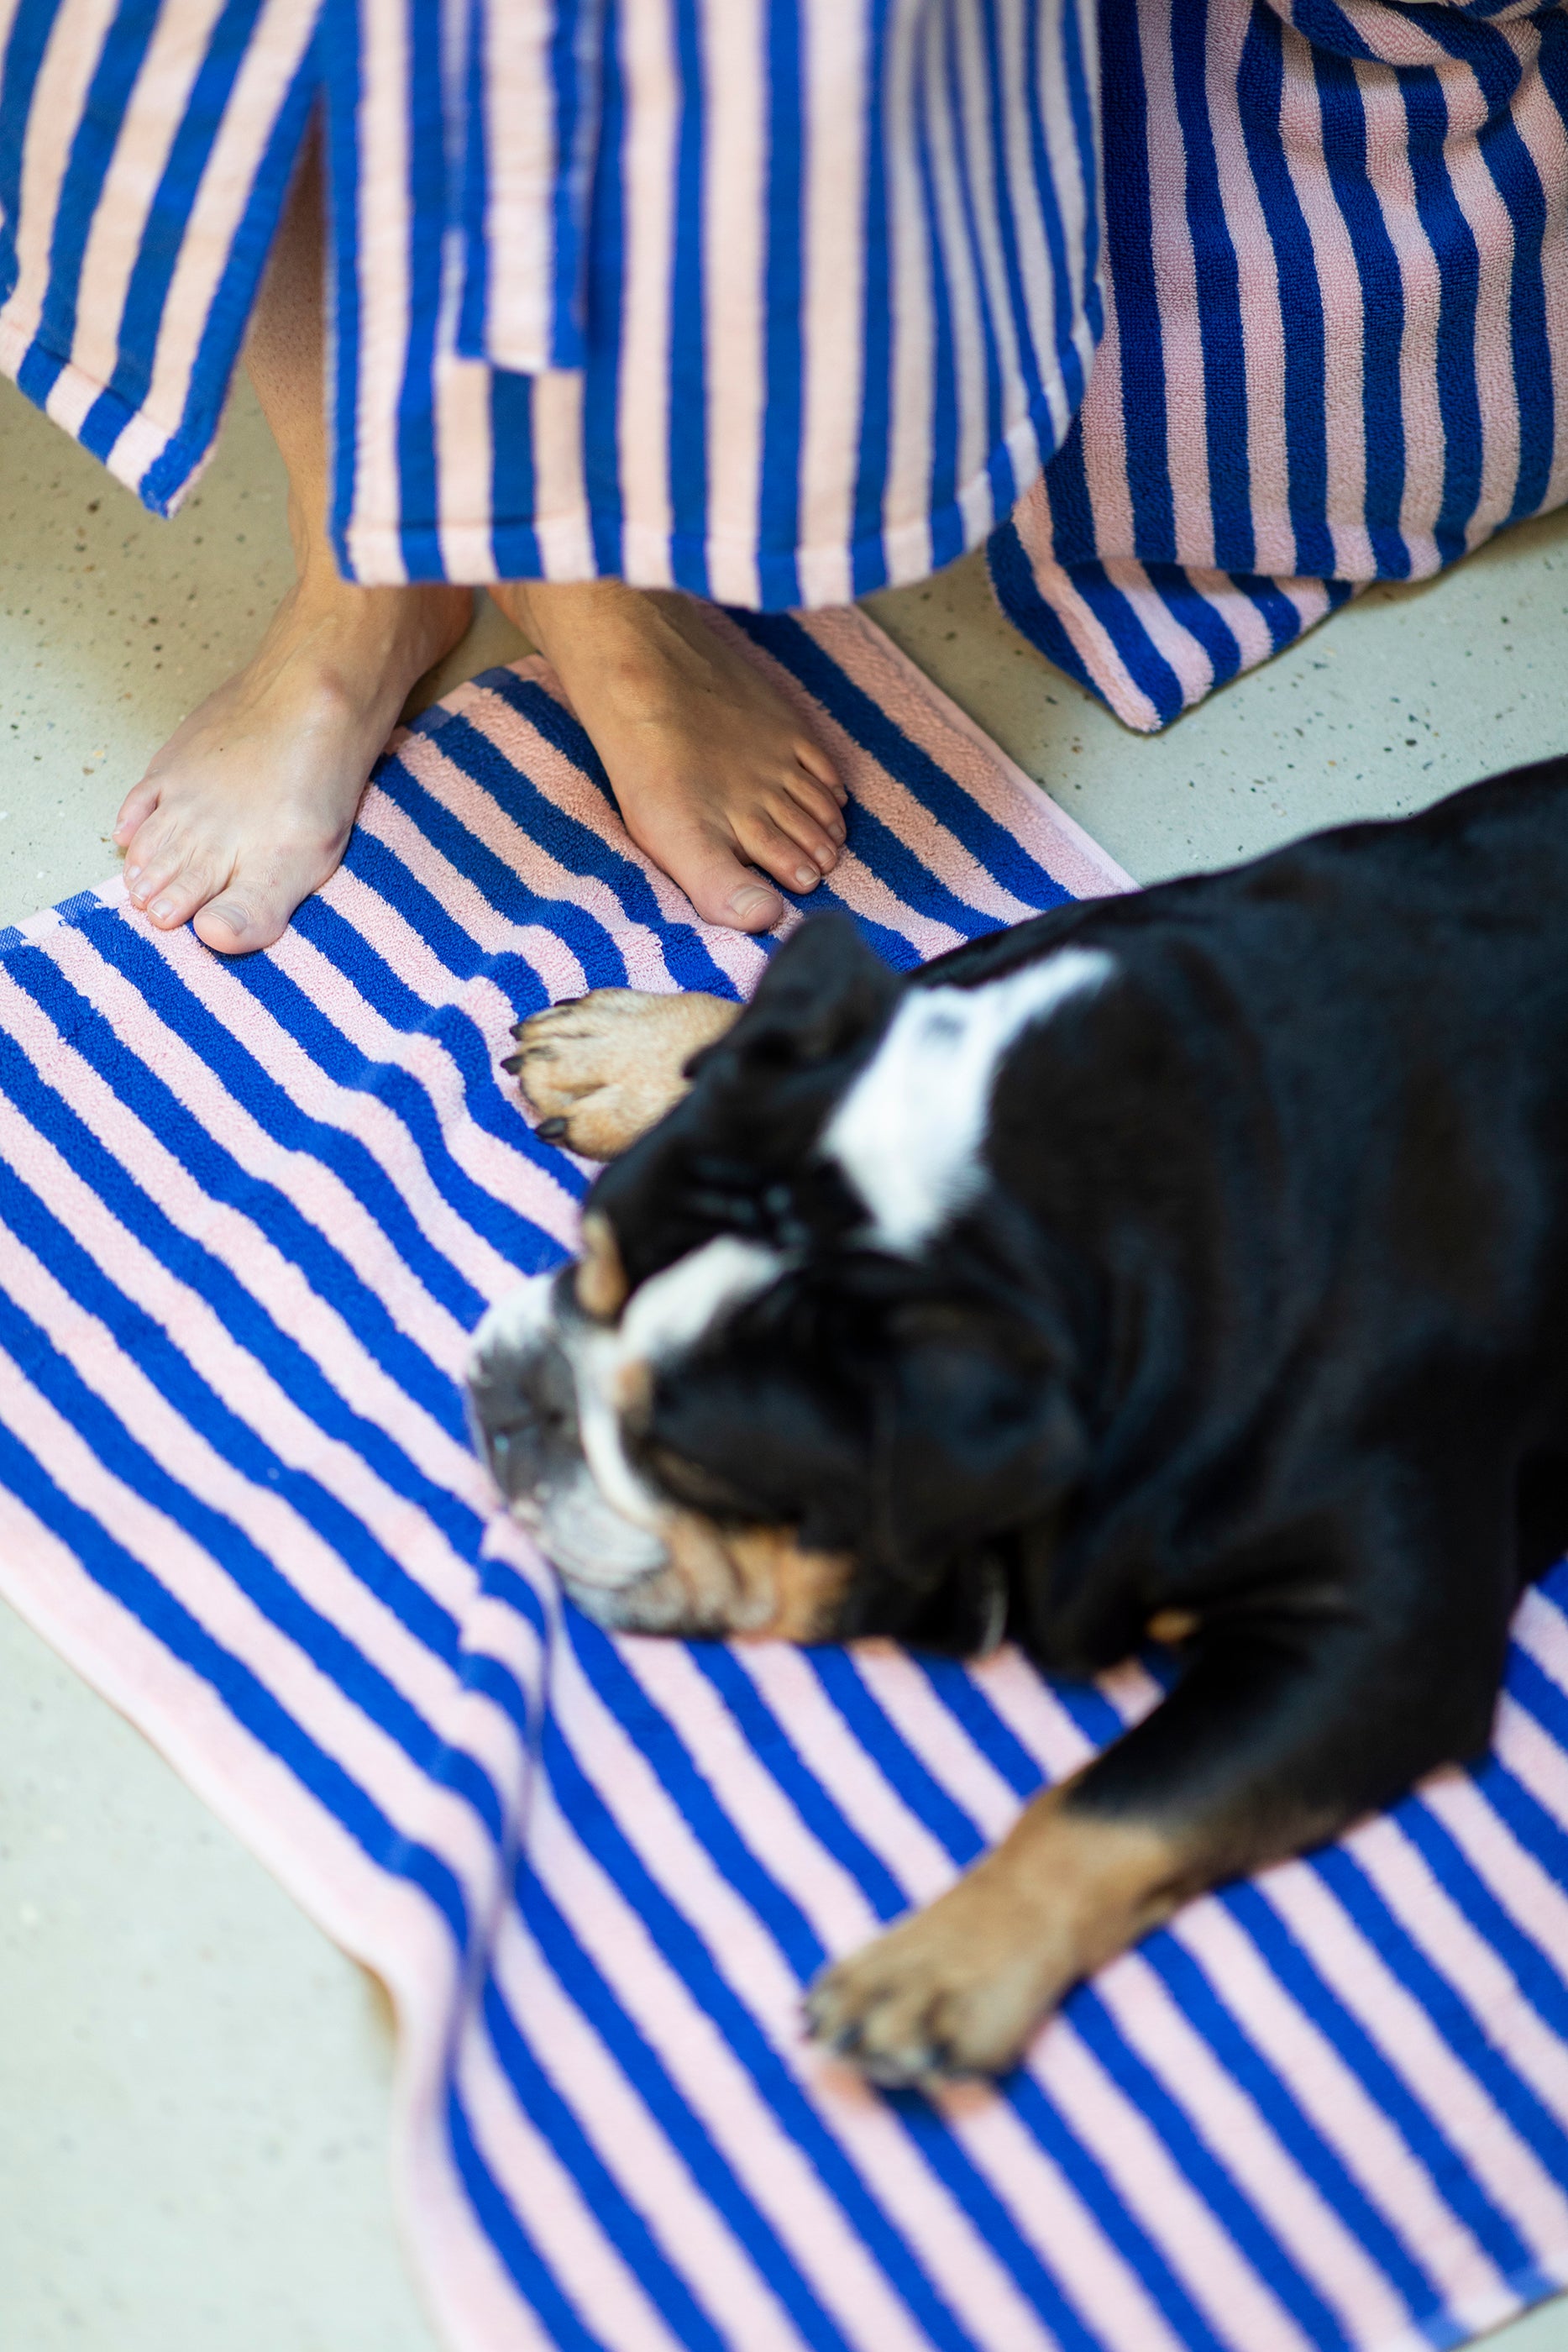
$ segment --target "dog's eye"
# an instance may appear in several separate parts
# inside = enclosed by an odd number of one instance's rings
[[[674,1501],[711,1516],[733,1515],[745,1509],[744,1499],[729,1483],[704,1465],[681,1455],[666,1446],[657,1445],[646,1449],[642,1464],[661,1489]]]

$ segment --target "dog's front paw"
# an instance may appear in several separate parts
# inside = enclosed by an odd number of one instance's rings
[[[884,2087],[936,2086],[946,2081],[1002,2073],[1013,2065],[1061,1985],[1059,1958],[1029,1908],[1009,1917],[992,1886],[971,1875],[934,1904],[821,1974],[807,1997],[806,2012],[812,2036]]]
[[[518,1077],[527,1102],[540,1115],[538,1133],[588,1158],[605,1160],[624,1151],[660,1119],[687,1090],[685,1066],[694,1054],[723,1034],[742,1010],[739,1005],[703,993],[648,994],[623,989],[603,989],[535,1014],[513,1029],[519,1049],[501,1066]]]

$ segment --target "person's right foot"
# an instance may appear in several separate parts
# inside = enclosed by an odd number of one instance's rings
[[[225,953],[243,953],[275,942],[300,902],[327,880],[340,863],[371,768],[387,741],[412,686],[462,636],[470,617],[471,591],[447,586],[359,589],[314,566],[283,601],[252,661],[205,700],[179,728],[121,805],[113,837],[125,851],[128,896],[160,929],[191,921],[207,946]]]

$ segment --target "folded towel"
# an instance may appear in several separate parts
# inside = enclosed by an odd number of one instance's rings
[[[1158,1696],[1138,1663],[1091,1685],[1047,1684],[1011,1651],[971,1669],[873,1644],[815,1651],[612,1639],[567,1607],[467,1446],[459,1378],[467,1334],[489,1299],[570,1250],[589,1171],[534,1139],[497,1066],[517,1016],[593,984],[748,989],[769,944],[705,928],[622,832],[599,762],[541,664],[525,662],[467,685],[393,742],[340,872],[273,950],[234,962],[150,929],[110,887],[0,936],[0,1591],[147,1733],[330,1934],[391,1987],[400,2023],[396,2184],[409,2250],[439,2329],[462,2352],[737,2347],[737,2352],[1166,2352],[1448,2345],[1568,2280],[1568,1590],[1562,1571],[1522,1607],[1493,1758],[1477,1773],[1449,1772],[1331,1849],[1197,1904],[1074,1994],[1013,2078],[930,2100],[862,2087],[801,2042],[799,1990],[821,1963],[949,1882],[1042,1780],[1069,1771]],[[1124,877],[856,614],[745,622],[753,655],[800,704],[852,786],[848,856],[824,889],[899,964]]]

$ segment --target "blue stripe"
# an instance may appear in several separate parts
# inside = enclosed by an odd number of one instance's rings
[[[4,222],[8,243],[13,240],[21,211],[21,176],[26,127],[47,44],[57,16],[57,0],[17,0],[0,73],[0,221]]]
[[[844,2339],[779,2240],[773,2225],[740,2184],[734,2169],[623,2006],[536,1875],[520,1871],[517,1889],[519,1909],[546,1961],[605,2046],[608,2053],[701,2195],[711,2204],[812,2347],[844,2347]],[[558,1795],[572,1820],[599,1802],[568,1748],[552,1748],[545,1762],[558,1784]],[[653,2279],[661,2284],[667,2273],[662,2264],[653,2268]],[[684,2346],[692,2339],[683,2334],[676,2338]]]
[[[1336,566],[1328,519],[1328,463],[1326,406],[1326,344],[1322,297],[1312,240],[1283,151],[1280,123],[1284,76],[1282,26],[1267,9],[1253,10],[1241,60],[1242,122],[1248,156],[1278,269],[1285,379],[1283,388],[1290,510],[1296,543],[1296,572],[1328,575]],[[1244,532],[1217,537],[1218,561],[1232,572],[1250,573],[1256,565],[1256,547],[1249,519]]]
[[[330,1171],[393,1246],[410,1273],[465,1328],[477,1322],[486,1303],[449,1258],[423,1234],[402,1195],[361,1140],[329,1123],[302,1114],[287,1090],[177,976],[147,939],[107,908],[90,925],[94,949],[138,990],[152,1013],[187,1044],[267,1138],[292,1153],[305,1154]],[[292,1204],[287,1202],[276,1225],[261,1209],[264,1200],[284,1204],[282,1192],[239,1167],[146,1065],[117,1047],[131,1092],[120,1096],[172,1150],[177,1134],[188,1165],[200,1166],[209,1190],[221,1164],[227,1171],[225,1195],[277,1238],[291,1226],[298,1238],[311,1235],[295,1262],[314,1266],[320,1294],[339,1304],[349,1266]],[[453,1423],[446,1381],[433,1384],[426,1361],[399,1339],[396,1357],[421,1384],[402,1383],[429,1405],[434,1386],[441,1395],[441,1418],[461,1432],[461,1416]],[[394,1326],[380,1302],[378,1319],[389,1336]],[[94,1014],[99,1036],[110,1035],[109,1025]],[[72,1041],[85,1052],[80,1033]]]
[[[550,49],[550,73],[555,100],[557,148],[559,159],[553,206],[554,277],[550,346],[552,366],[580,371],[588,360],[584,300],[588,258],[587,220],[588,178],[593,154],[601,32],[599,0],[557,0],[556,26]]]
[[[1465,530],[1479,501],[1482,463],[1482,428],[1475,355],[1475,331],[1479,287],[1479,257],[1474,236],[1456,199],[1445,150],[1450,121],[1441,82],[1434,68],[1401,68],[1398,75],[1409,129],[1409,160],[1418,215],[1431,246],[1439,273],[1440,293],[1437,321],[1436,375],[1444,440],[1444,493],[1434,533],[1441,558],[1448,562],[1465,551]]]
[[[707,562],[707,405],[704,239],[704,133],[706,104],[696,0],[673,0],[676,69],[681,90],[674,194],[674,238],[670,300],[671,334],[668,381],[668,448],[672,520],[671,566],[676,585],[700,596],[709,594]]]
[[[499,1087],[495,1066],[498,1045],[511,1045],[482,1032],[460,1004],[446,1004],[433,1013],[350,928],[334,908],[316,897],[298,909],[292,924],[344,972],[366,1001],[406,1034],[430,1036],[444,1047],[462,1076],[464,1113],[472,1125],[515,1154],[519,1189],[529,1168],[540,1167],[567,1192],[580,1195],[586,1180],[553,1149],[537,1142],[509,1084]],[[525,1273],[549,1270],[566,1255],[552,1235],[481,1190],[476,1196],[476,1209],[491,1221],[488,1237],[499,1252]],[[549,992],[538,976],[520,957],[505,957],[476,965],[509,1001],[519,1019],[549,1003]],[[362,858],[359,874],[370,887],[377,877],[394,884],[401,869],[374,844],[375,856]]]
[[[1018,213],[1013,199],[1009,151],[1009,122],[1021,95],[1009,88],[1002,55],[998,0],[981,0],[979,30],[987,79],[987,114],[991,156],[991,212],[998,232],[1009,304],[1030,417],[1034,425],[1041,457],[1049,456],[1055,439],[1046,400],[1040,363],[1047,357],[1038,350],[1019,245]],[[1051,297],[1057,338],[1060,341],[1064,310],[1071,315],[1063,235],[1045,163],[1043,132],[1037,108],[1024,105],[1034,181],[1035,210],[1051,257]],[[1039,11],[1025,11],[1026,74],[1031,70],[1039,41]],[[1012,505],[1009,498],[998,511]]]
[[[1142,65],[1136,0],[1102,0],[1103,96],[1108,150],[1114,140],[1115,162],[1106,177],[1108,247],[1118,310],[1124,426],[1129,449],[1138,451],[1138,462],[1127,470],[1134,520],[1134,550],[1144,562],[1179,561],[1166,455],[1168,419],[1160,314],[1153,263],[1154,243],[1153,205],[1146,130],[1147,100]]]
[[[1348,234],[1360,283],[1364,314],[1363,422],[1367,460],[1364,516],[1379,576],[1400,579],[1409,576],[1410,558],[1400,523],[1406,473],[1402,391],[1397,366],[1378,365],[1378,354],[1396,355],[1402,349],[1406,319],[1401,273],[1381,205],[1367,171],[1366,117],[1351,58],[1317,49],[1312,59],[1322,126],[1322,144],[1333,193]]]
[[[1186,160],[1186,223],[1192,245],[1204,383],[1206,446],[1217,565],[1250,571],[1255,562],[1248,441],[1249,402],[1238,260],[1223,205],[1208,108],[1206,51],[1212,0],[1188,0],[1171,18],[1173,80]]]
[[[1087,2047],[1134,2111],[1157,2137],[1176,2170],[1207,2208],[1238,2252],[1296,2322],[1317,2352],[1333,2352],[1349,2345],[1343,2326],[1295,2263],[1282,2242],[1159,2075],[1125,2043],[1101,1996],[1086,1984],[1069,1997],[1064,2011]],[[1142,1958],[1157,1965],[1163,1948],[1173,1940],[1162,1931],[1140,1947]]]
[[[594,566],[601,576],[622,577],[623,510],[620,485],[619,422],[622,321],[625,289],[623,148],[627,129],[621,65],[613,39],[605,46],[600,141],[591,199],[590,318],[615,323],[614,331],[591,334],[583,384],[583,456],[585,491],[591,517]]]
[[[410,580],[444,578],[445,572],[438,532],[432,527],[440,513],[434,404],[436,333],[441,304],[443,248],[446,221],[446,166],[439,11],[417,0],[406,11],[408,36],[407,136],[408,143],[408,290],[405,310],[405,362],[397,411],[397,453],[402,559]]]
[[[1528,1916],[1522,1920],[1506,1908],[1439,1818],[1420,1797],[1413,1797],[1397,1810],[1399,1827],[1417,1851],[1434,1880],[1501,1962],[1512,1979],[1521,2002],[1529,2006],[1557,2041],[1564,2043],[1563,2066],[1568,2070],[1568,1956],[1543,1940],[1545,1922],[1533,1930]],[[1514,1833],[1500,1818],[1486,1826],[1502,1848],[1514,1843]],[[1492,1769],[1489,1764],[1476,1777],[1481,1794],[1490,1802]]]
[[[486,357],[489,304],[489,248],[486,232],[489,184],[488,126],[485,99],[487,60],[486,37],[487,20],[485,0],[467,0],[465,97],[463,139],[460,211],[464,240],[462,288],[455,330],[456,348],[461,357],[480,361]]]
[[[884,584],[888,576],[883,520],[891,451],[893,342],[893,306],[889,298],[891,279],[889,159],[883,108],[872,108],[866,128],[866,152],[861,229],[864,254],[862,324],[862,400],[852,535],[852,583],[857,598]],[[865,37],[868,55],[881,61],[886,54],[894,0],[869,0]]]
[[[939,110],[951,114],[951,102],[939,51],[942,16],[931,10],[925,20],[925,40],[917,47],[912,107],[914,137],[925,224],[932,329],[929,505],[931,526],[931,568],[939,569],[963,551],[963,533],[955,505],[958,456],[959,401],[956,337],[948,279],[949,259],[943,238],[936,183],[935,117]]]
[[[977,130],[975,135],[980,152],[970,152],[969,110],[964,102],[965,77],[956,23],[951,11],[946,19],[955,174],[966,242],[968,274],[985,354],[985,426],[994,499],[993,514],[1009,511],[1017,494],[1005,444],[1002,366],[991,292],[984,260],[977,217],[976,185],[993,199],[998,193],[997,159],[993,154],[989,174],[985,172],[985,137]],[[985,117],[988,124],[994,121],[997,93],[987,73]],[[992,205],[993,226],[1008,221],[1006,203]],[[982,45],[982,71],[986,62]]]
[[[1102,177],[1097,166],[1097,97],[1083,54],[1081,25],[1076,8],[1069,5],[1061,10],[1060,61],[1074,131],[1074,167],[1082,181],[1083,254],[1081,277],[1072,290],[1082,301],[1085,320],[1095,346],[1103,340],[1105,320],[1099,278],[1102,242],[1101,217]],[[1082,370],[1064,315],[1059,343],[1074,406],[1083,394]],[[1057,216],[1053,184],[1049,183],[1050,194],[1044,207],[1047,219],[1054,224]]]
[[[801,35],[798,0],[772,0],[766,15],[768,138],[767,173],[768,195],[764,287],[766,383],[758,524],[759,589],[765,608],[788,608],[802,601],[796,551],[800,537],[800,474],[803,408],[804,287],[802,173],[807,128],[801,83]]]
[[[781,2131],[799,2145],[918,2321],[946,2352],[968,2352],[969,2340],[926,2276],[916,2249],[878,2209],[854,2167],[712,1959],[702,1938],[649,1872],[552,1723],[547,1727],[544,1758],[563,1807],[582,1842],[643,1922],[653,1941],[747,2071]],[[688,1827],[742,1898],[769,1922],[778,1945],[804,1983],[826,1956],[794,1906],[746,1845],[666,1718],[653,1710],[604,1635],[572,1611],[564,1628],[592,1685],[619,1720],[637,1723],[639,1746],[653,1763]],[[736,2183],[720,2204],[733,2226],[741,2192]],[[811,2344],[836,2345],[842,2341],[835,2329]]]
[[[371,1097],[397,1118],[442,1204],[461,1215],[467,1227],[516,1264],[536,1254],[542,1237],[535,1226],[471,1177],[452,1154],[428,1089],[396,1062],[370,1060],[345,1038],[338,1024],[271,958],[248,957],[234,962],[234,978],[333,1082],[350,1091]],[[492,1095],[497,1091],[494,1066],[472,1021],[448,1024],[442,1041],[450,1052],[460,1040],[467,1045],[464,1109],[472,1117],[468,1097],[482,1090]],[[513,1109],[505,1139],[515,1144],[528,1131],[519,1113]],[[420,1023],[420,1034],[433,1034],[429,1023]],[[353,935],[342,927],[345,944]]]
[[[220,1458],[236,1469],[257,1489],[280,1496],[416,1639],[451,1664],[460,1656],[460,1627],[446,1610],[388,1552],[364,1521],[318,1479],[285,1461],[214,1391],[160,1324],[109,1278],[38,1196],[0,1162],[0,1219],[86,1312],[93,1317]],[[117,1471],[135,1492],[162,1496],[170,1517],[198,1528],[197,1540],[225,1566],[242,1552],[256,1582],[270,1589],[275,1571],[241,1531],[202,1505],[186,1522],[182,1495],[163,1465],[147,1462],[109,1407],[89,1391],[40,1330],[35,1334],[20,1310],[0,1295],[0,1318],[11,1355],[72,1423],[87,1433],[99,1459],[142,1464],[133,1475]],[[521,1702],[514,1694],[507,1709],[522,1723]],[[346,1690],[353,1688],[357,1675],[334,1676]],[[221,1534],[215,1545],[207,1538],[214,1527]],[[306,1618],[315,1615],[294,1595]],[[329,1627],[329,1642],[341,1639]]]

